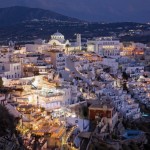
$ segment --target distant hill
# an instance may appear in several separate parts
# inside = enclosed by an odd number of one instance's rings
[[[21,23],[27,21],[29,21],[34,20],[32,21],[41,20],[46,20],[54,22],[54,21],[57,22],[67,21],[70,22],[79,22],[81,21],[75,18],[68,17],[57,13],[49,10],[46,10],[38,8],[31,8],[19,6],[13,6],[15,7],[0,8],[0,26],[14,25],[15,24]]]
[[[82,41],[86,42],[88,38],[89,39],[92,39],[93,37],[108,36],[113,36],[117,37],[122,41],[132,41],[145,43],[149,43],[150,41],[150,32],[149,34],[150,25],[145,23],[125,22],[108,23],[88,22],[79,20],[75,18],[68,17],[48,10],[45,10],[37,8],[31,8],[19,6],[14,6],[16,7],[0,8],[0,45],[6,44],[6,45],[11,41],[15,41],[18,43],[33,43],[33,41],[40,38],[45,40],[48,41],[50,37],[50,35],[54,33],[58,30],[63,34],[64,34],[66,39],[72,40],[74,41],[76,37],[74,33],[80,33],[82,36]]]

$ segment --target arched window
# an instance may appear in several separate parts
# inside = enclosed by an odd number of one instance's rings
[[[56,43],[54,41],[53,46],[56,46]]]

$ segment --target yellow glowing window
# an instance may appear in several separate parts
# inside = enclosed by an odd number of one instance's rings
[[[113,46],[103,46],[104,49],[112,49],[116,47]]]

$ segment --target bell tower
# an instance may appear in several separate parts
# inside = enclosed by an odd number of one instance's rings
[[[76,36],[77,40],[77,46],[79,46],[80,51],[81,49],[81,34],[76,34],[77,38]]]

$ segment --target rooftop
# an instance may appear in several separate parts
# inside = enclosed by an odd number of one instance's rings
[[[91,109],[104,109],[107,110],[105,109],[109,110],[107,109],[112,110],[115,108],[110,104],[95,104],[97,103],[93,104],[88,108]]]
[[[64,36],[64,35],[57,31],[57,32],[52,35],[53,36]]]

